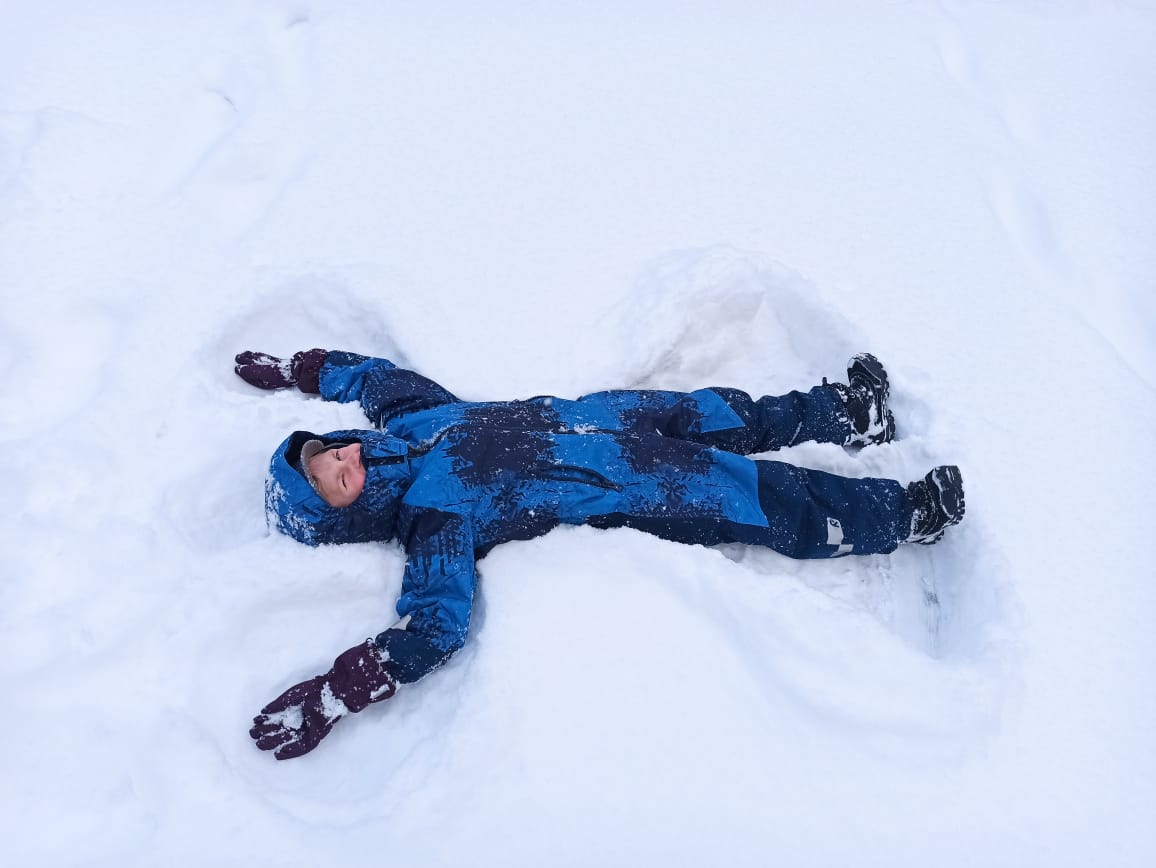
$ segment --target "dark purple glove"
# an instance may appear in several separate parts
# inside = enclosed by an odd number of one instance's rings
[[[262,709],[249,733],[261,750],[273,750],[276,759],[282,760],[301,756],[316,747],[338,720],[347,714],[361,711],[371,703],[391,698],[396,691],[397,681],[383,666],[383,656],[371,639],[338,655],[330,671],[294,686]]]
[[[262,389],[269,390],[287,388],[297,385],[302,392],[319,394],[319,373],[329,351],[316,348],[295,353],[291,359],[286,360],[260,352],[244,351],[235,356],[235,372],[248,383]]]

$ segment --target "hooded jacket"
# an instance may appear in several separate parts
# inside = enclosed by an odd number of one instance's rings
[[[506,402],[464,402],[431,380],[381,359],[330,351],[319,375],[320,394],[329,401],[358,402],[377,430],[341,430],[318,437],[326,443],[359,441],[367,478],[361,495],[348,508],[331,507],[315,492],[299,468],[301,445],[319,435],[295,431],[272,456],[265,502],[272,524],[305,544],[399,540],[408,555],[397,611],[402,621],[375,637],[393,674],[403,683],[415,681],[445,661],[466,639],[477,581],[475,561],[500,542],[537,537],[561,523],[635,527],[680,542],[708,544],[732,541],[767,545],[797,558],[893,550],[910,515],[899,483],[889,480],[850,480],[771,461],[752,461],[739,454],[780,448],[807,440],[844,443],[850,426],[837,394],[828,386],[755,401],[736,389],[705,389],[690,393],[635,390],[596,393],[574,400],[545,397]],[[856,527],[856,539],[848,539],[842,528]],[[767,514],[787,516],[772,524]]]

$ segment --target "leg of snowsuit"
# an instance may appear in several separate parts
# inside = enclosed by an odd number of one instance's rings
[[[716,387],[688,393],[642,390],[601,392],[582,397],[577,403],[596,406],[617,415],[621,430],[653,433],[699,443],[739,454],[750,454],[781,449],[808,441],[845,444],[851,433],[851,424],[839,394],[831,386],[817,386],[806,392],[794,391],[782,396],[766,396],[756,399],[739,389]]]
[[[787,556],[802,559],[889,553],[910,534],[913,506],[903,486],[896,480],[875,478],[849,478],[776,461],[749,459],[658,436],[656,442],[672,444],[660,452],[664,465],[658,496],[625,513],[593,516],[586,523],[600,527],[627,526],[679,542],[708,545],[731,542],[769,547]]]
[[[757,464],[759,500],[768,522],[768,528],[754,528],[744,525],[736,526],[735,541],[768,546],[791,558],[822,558],[850,554],[880,554],[892,552],[909,534],[913,508],[902,485],[896,480],[873,478],[850,479],[822,471],[803,468],[781,462],[759,460]]]

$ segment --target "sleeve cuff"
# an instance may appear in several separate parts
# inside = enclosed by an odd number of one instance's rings
[[[305,351],[296,352],[292,360],[292,371],[301,392],[311,394],[320,394],[319,378],[321,369],[325,362],[329,352],[319,347]]]

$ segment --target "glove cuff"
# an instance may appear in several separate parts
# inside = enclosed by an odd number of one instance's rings
[[[365,642],[342,653],[336,660],[326,679],[333,695],[342,702],[349,712],[355,713],[361,711],[370,704],[390,698],[396,692],[397,680],[384,666],[386,659],[372,640],[368,638]]]
[[[319,348],[315,348],[305,351],[300,351],[294,354],[291,361],[292,376],[301,392],[311,394],[319,394],[320,390],[319,381],[320,371],[326,360],[329,351]]]

